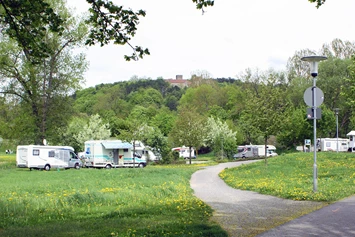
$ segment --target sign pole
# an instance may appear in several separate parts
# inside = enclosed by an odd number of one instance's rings
[[[310,63],[310,73],[313,78],[312,97],[312,106],[311,104],[313,111],[313,124],[314,142],[313,146],[314,148],[314,152],[313,150],[314,155],[313,176],[313,192],[317,192],[317,188],[318,184],[317,179],[317,143],[316,130],[317,108],[321,103],[317,104],[316,95],[316,78],[318,75],[318,62],[327,59],[327,57],[323,56],[308,56],[306,57],[301,58],[302,61],[306,61]]]
[[[317,109],[316,104],[316,77],[313,77],[313,117],[313,126],[314,140],[313,145],[314,149],[313,154],[314,161],[313,168],[313,191],[316,192],[317,190],[318,183],[317,180],[317,163],[316,165],[317,159],[317,145],[316,126],[317,122],[316,109]]]

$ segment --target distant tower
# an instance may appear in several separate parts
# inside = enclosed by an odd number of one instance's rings
[[[176,75],[176,80],[182,80],[183,79],[183,75]]]

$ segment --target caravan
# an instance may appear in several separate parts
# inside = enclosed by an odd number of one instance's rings
[[[145,158],[137,153],[133,154],[132,148],[133,148],[132,144],[118,140],[92,140],[85,142],[85,166],[88,167],[100,168],[104,168],[111,169],[109,168],[128,167],[145,167],[147,163]]]
[[[342,151],[340,152],[348,151],[349,145],[349,139],[341,138],[321,138],[317,140],[317,150],[320,151]]]
[[[177,147],[172,149],[172,151],[175,151],[179,153],[179,157],[186,159],[189,159],[190,157],[190,151],[189,147],[181,146],[183,147]],[[196,158],[195,152],[194,148],[191,148],[191,158],[194,159]]]
[[[135,145],[135,147],[134,147],[136,154],[136,156],[141,157],[147,161],[153,161],[155,162],[160,160],[160,155],[153,152],[151,148],[147,146],[146,146],[140,141],[135,141],[131,143]]]
[[[48,171],[52,168],[74,168],[79,169],[82,164],[75,154],[73,148],[69,146],[54,146],[32,145],[23,145],[17,147],[16,158],[17,167],[21,168],[38,169],[43,169]]]
[[[258,147],[254,145],[246,145],[244,146],[238,146],[237,149],[237,154],[233,155],[233,158],[248,158],[257,157],[258,155]]]
[[[272,145],[267,145],[267,151],[266,149],[267,155],[267,157],[271,157],[279,155],[276,152],[276,147]],[[256,145],[258,149],[258,156],[261,157],[265,157],[265,145]]]
[[[246,158],[261,157],[265,157],[265,145],[246,145],[242,146],[238,146],[237,150],[237,154],[234,155],[233,158]],[[271,157],[279,155],[276,152],[276,147],[272,145],[267,145],[267,157]]]

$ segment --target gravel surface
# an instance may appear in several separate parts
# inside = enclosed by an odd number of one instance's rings
[[[196,196],[214,209],[212,220],[221,225],[229,234],[229,236],[255,236],[301,216],[319,209],[326,205],[320,202],[298,201],[288,200],[266,195],[262,195],[255,192],[234,189],[226,185],[223,180],[219,178],[218,174],[226,168],[238,166],[242,164],[247,164],[256,161],[244,161],[242,162],[233,162],[225,163],[214,166],[207,167],[194,173],[191,178],[190,184]]]

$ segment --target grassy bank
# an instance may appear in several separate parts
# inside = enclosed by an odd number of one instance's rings
[[[263,160],[252,164],[224,170],[220,176],[227,184],[234,188],[255,191],[263,194],[267,194],[284,198],[296,200],[307,200],[332,202],[355,194],[355,154],[351,153],[341,153],[319,152],[317,155],[318,177],[318,192],[313,192],[313,153],[294,153],[280,156],[268,159],[268,165],[266,166]]]
[[[190,175],[197,170],[200,166],[152,166],[142,169],[95,169],[39,171],[32,171],[15,168],[14,156],[2,155],[0,159],[0,180],[1,184],[0,195],[0,236],[227,236],[226,232],[217,225],[208,221],[213,211],[201,201],[193,196],[189,183]]]
[[[149,166],[143,169],[96,169],[37,171],[16,168],[15,155],[0,154],[0,236],[227,236],[226,232],[219,226],[209,221],[213,211],[201,201],[194,197],[189,182],[192,173],[207,164],[189,165],[162,165]],[[262,193],[297,200],[310,200],[330,202],[355,194],[355,155],[351,153],[318,153],[318,193],[313,193],[313,153],[294,153],[268,159],[267,167],[263,161],[224,170],[220,175],[230,186],[240,189],[252,190]]]

